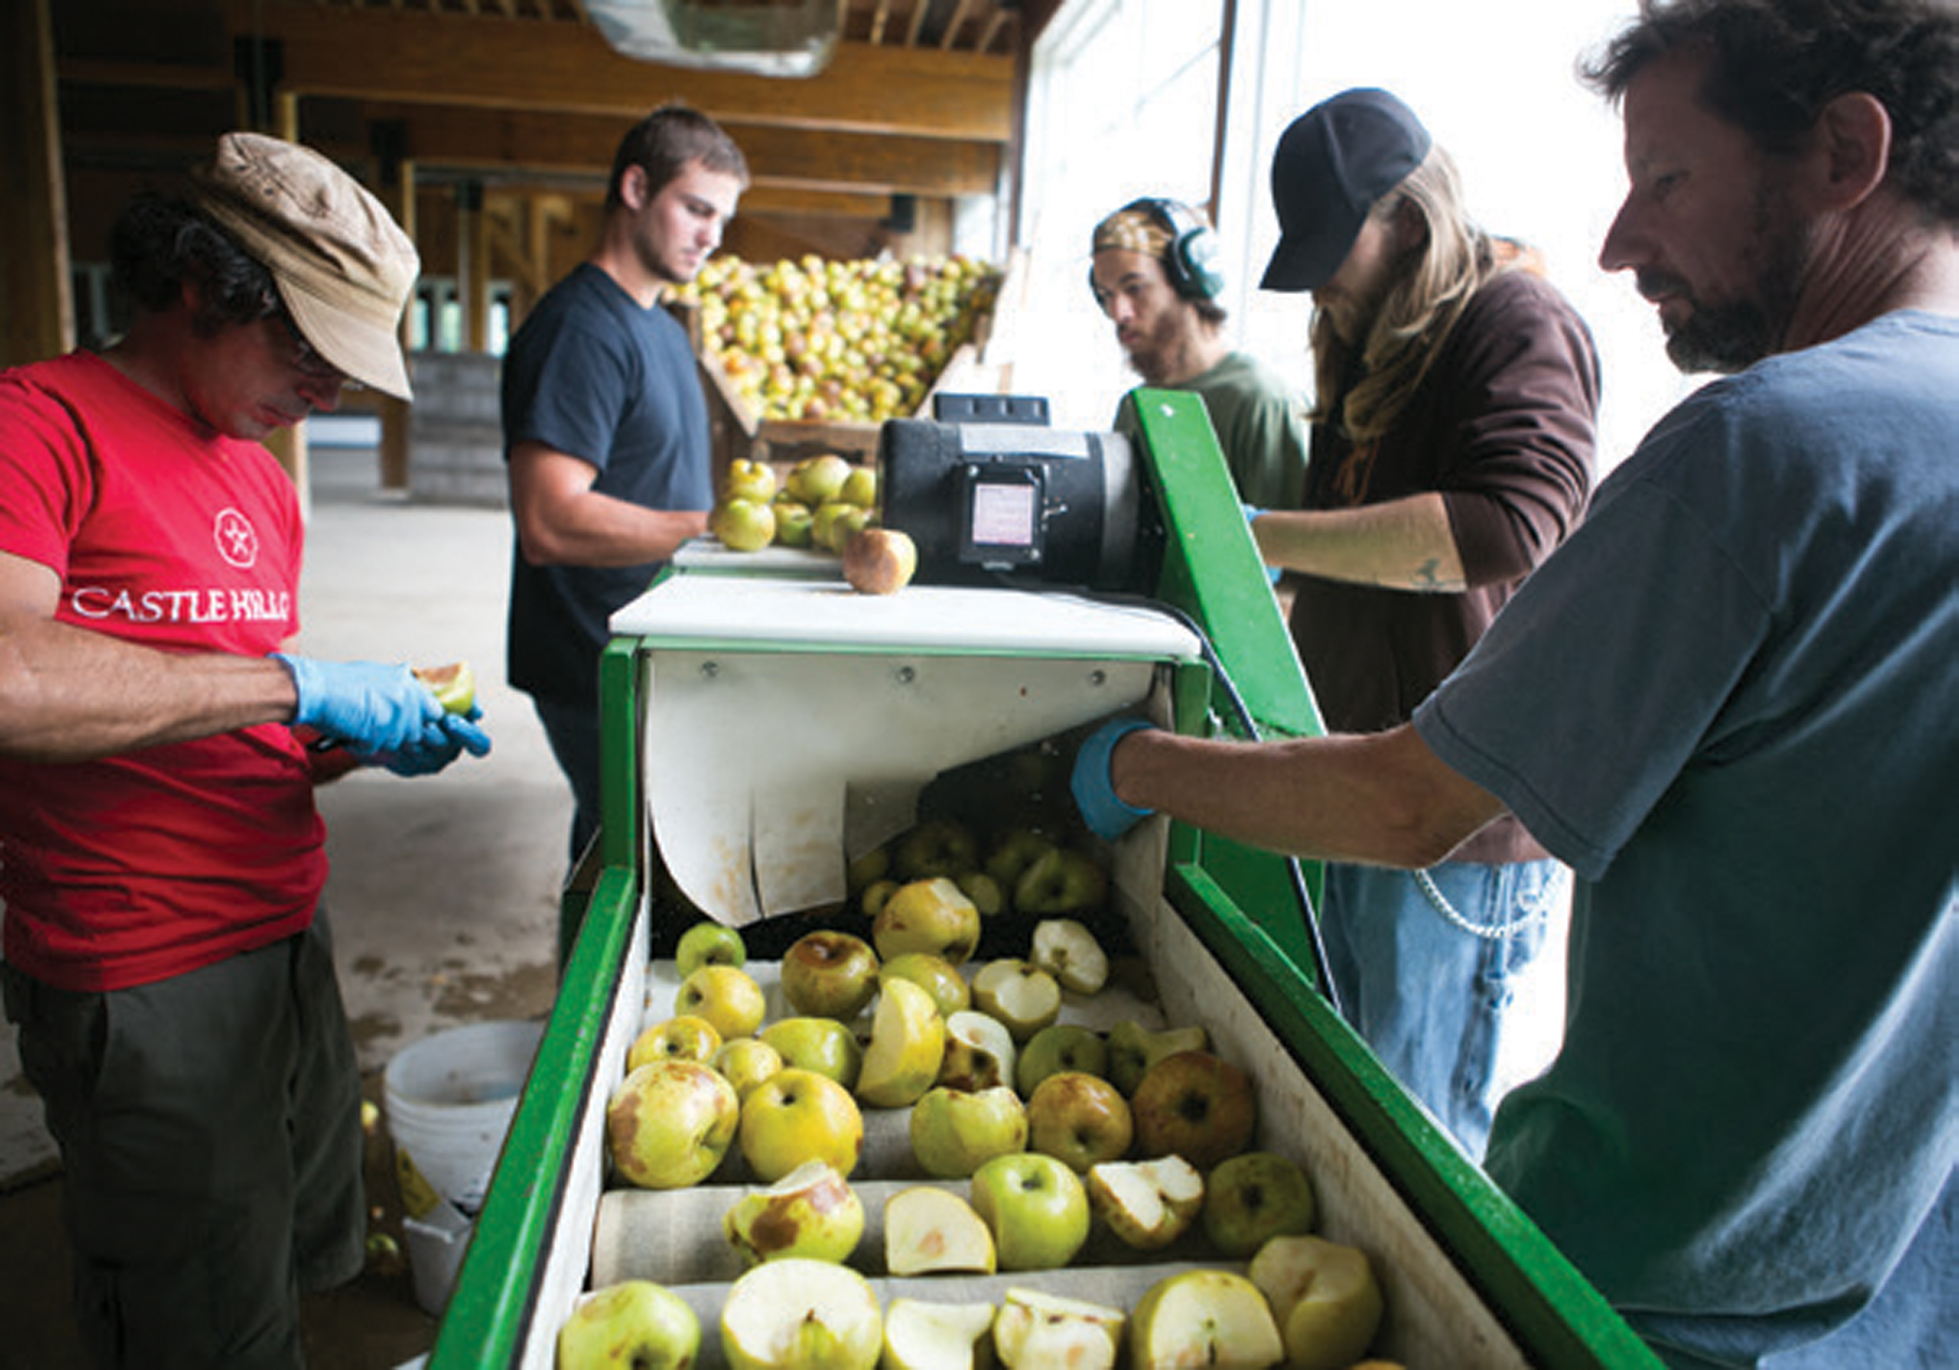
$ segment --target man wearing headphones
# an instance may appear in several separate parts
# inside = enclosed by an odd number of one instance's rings
[[[1115,325],[1118,342],[1146,386],[1192,391],[1202,396],[1241,500],[1262,508],[1298,508],[1303,488],[1307,439],[1302,404],[1278,375],[1251,356],[1229,349],[1222,333],[1226,314],[1216,299],[1223,287],[1215,233],[1195,210],[1169,199],[1138,199],[1107,217],[1094,230],[1090,283],[1099,305]]]

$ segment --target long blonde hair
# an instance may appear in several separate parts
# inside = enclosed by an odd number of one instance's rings
[[[1392,429],[1418,389],[1435,356],[1471,298],[1488,278],[1509,264],[1499,262],[1490,237],[1468,215],[1454,161],[1437,145],[1414,172],[1374,206],[1371,216],[1392,217],[1411,205],[1426,225],[1423,243],[1408,250],[1406,267],[1391,284],[1358,346],[1363,378],[1342,393],[1353,371],[1354,346],[1340,339],[1325,311],[1316,312],[1311,331],[1315,378],[1314,422],[1339,421],[1356,443],[1375,439]]]

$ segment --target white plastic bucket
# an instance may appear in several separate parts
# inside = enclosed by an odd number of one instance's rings
[[[390,1061],[384,1071],[384,1108],[388,1129],[398,1154],[404,1150],[437,1195],[472,1213],[480,1205],[543,1029],[540,1022],[499,1021],[446,1030],[407,1047]]]

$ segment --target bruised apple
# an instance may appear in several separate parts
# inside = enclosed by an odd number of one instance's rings
[[[842,553],[842,567],[846,582],[859,592],[878,595],[895,593],[909,584],[917,568],[917,549],[911,537],[901,530],[878,527],[866,527],[852,534]]]
[[[475,707],[476,679],[471,663],[464,661],[436,667],[415,668],[413,673],[431,692],[447,712],[453,714],[467,714]]]

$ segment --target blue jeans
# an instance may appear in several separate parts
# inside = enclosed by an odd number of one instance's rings
[[[1471,1156],[1481,1160],[1498,1097],[1496,1071],[1502,1032],[1515,998],[1514,980],[1540,952],[1553,916],[1562,916],[1569,883],[1562,865],[1548,860],[1504,865],[1447,862],[1421,872],[1329,863],[1320,915],[1330,972],[1345,1016],[1391,1073],[1430,1110]],[[1443,911],[1422,884],[1424,874],[1457,918]]]
[[[534,698],[534,706],[553,753],[572,790],[575,805],[570,835],[568,870],[574,870],[588,845],[599,829],[601,818],[601,756],[599,716],[596,707],[572,706]]]

